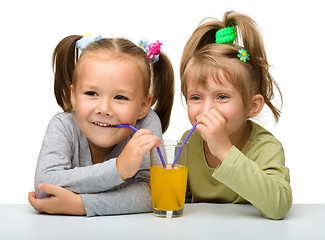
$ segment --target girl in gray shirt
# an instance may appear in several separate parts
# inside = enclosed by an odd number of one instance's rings
[[[128,40],[119,38],[111,39],[87,35],[83,36],[73,35],[65,38],[58,44],[53,54],[53,65],[55,72],[55,95],[58,103],[65,112],[54,116],[48,126],[41,149],[35,175],[35,192],[29,193],[29,201],[36,210],[52,214],[85,215],[89,216],[134,213],[151,211],[149,150],[161,144],[162,134],[167,129],[173,102],[174,88],[173,70],[170,62],[166,55],[160,52],[160,43],[149,44],[145,41],[140,48]],[[135,132],[128,128],[116,128],[112,126],[120,124],[129,124],[140,130]],[[78,48],[82,53],[78,59]],[[151,108],[155,103],[155,109]]]

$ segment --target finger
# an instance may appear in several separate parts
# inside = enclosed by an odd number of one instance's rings
[[[37,188],[41,191],[45,192],[49,194],[51,194],[56,196],[61,195],[59,194],[63,192],[61,191],[65,189],[51,184],[43,183],[39,183],[41,184],[38,184]]]
[[[217,109],[213,108],[210,109],[210,110],[199,115],[198,115],[197,119],[198,123],[210,128],[214,126],[216,127],[220,127],[220,125],[224,125],[226,122],[226,120],[222,114]],[[200,125],[199,128],[200,130]]]
[[[140,149],[146,152],[150,150],[154,147],[158,147],[162,145],[162,144],[159,138],[155,136],[152,135],[150,136],[151,135],[144,137],[139,141],[139,149]]]
[[[206,118],[211,120],[214,121],[218,119],[223,119],[223,115],[217,110],[213,108],[209,109],[211,110],[202,113],[197,116],[198,123],[199,122],[205,119],[206,119]]]
[[[209,112],[212,114],[209,116],[213,116],[212,115],[216,118],[217,118],[221,121],[225,121],[225,119],[221,112],[214,108],[211,108]]]
[[[28,195],[28,199],[32,206],[32,201],[33,203],[35,198],[36,200],[36,197],[35,192],[29,192]]]
[[[28,197],[30,196],[34,198],[36,198],[36,194],[35,191],[31,191],[33,192],[29,192]]]
[[[159,146],[161,145],[161,141],[157,136],[153,135],[151,131],[147,129],[140,129],[144,131],[139,132],[141,131],[139,130],[136,134],[138,135],[134,135],[132,139],[134,142],[134,143],[142,145],[144,141],[148,141],[148,139],[153,140],[157,146]]]
[[[217,120],[212,117],[207,114],[204,114],[199,116],[198,115],[197,122],[198,123],[197,128],[198,130],[202,129],[203,130],[209,128],[211,128]]]
[[[135,133],[133,137],[139,137],[143,135],[148,135],[146,134],[152,135],[152,132],[150,130],[146,129],[141,129],[139,130]]]
[[[45,211],[43,209],[43,205],[44,199],[37,199],[35,193],[36,192],[29,192],[28,197],[29,202],[34,209],[41,212]]]

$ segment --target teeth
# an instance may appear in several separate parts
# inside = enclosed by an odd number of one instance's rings
[[[107,127],[112,125],[104,123],[94,122],[95,125],[100,125],[98,126]]]

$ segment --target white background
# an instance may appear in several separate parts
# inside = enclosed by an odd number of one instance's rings
[[[269,61],[274,67],[271,71],[281,88],[284,97],[283,114],[276,126],[268,111],[264,111],[258,121],[273,133],[284,145],[287,165],[290,169],[294,203],[325,203],[324,147],[325,123],[324,97],[325,79],[323,72],[325,67],[324,24],[324,4],[320,1],[270,1],[248,0],[228,1],[222,0],[168,1],[109,1],[84,0],[72,1],[63,0],[49,1],[20,1],[0,1],[0,69],[1,87],[0,102],[1,106],[0,131],[1,136],[0,173],[0,203],[27,203],[27,193],[33,189],[34,173],[41,144],[48,123],[54,114],[61,111],[55,100],[53,90],[53,73],[51,67],[51,55],[57,43],[63,38],[72,34],[83,34],[87,32],[115,37],[125,37],[137,43],[139,39],[144,37],[154,41],[158,39],[163,43],[162,48],[172,60],[175,72],[176,86],[175,102],[169,129],[164,135],[164,139],[179,139],[184,131],[191,127],[187,119],[186,105],[182,103],[180,95],[179,64],[183,48],[194,29],[204,17],[222,18],[225,11],[233,10],[250,15],[258,24],[262,32]],[[279,96],[276,95],[274,103],[279,106]]]

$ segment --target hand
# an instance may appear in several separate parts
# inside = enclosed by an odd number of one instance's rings
[[[127,144],[117,159],[116,166],[117,164],[117,170],[122,180],[132,177],[136,174],[140,167],[146,153],[156,146],[156,147],[161,146],[161,142],[159,138],[153,135],[151,131],[146,129],[139,129]]]
[[[28,197],[30,203],[37,211],[44,212],[50,214],[55,214],[78,215],[85,215],[86,213],[82,199],[80,195],[73,192],[64,188],[49,184],[42,183],[38,185],[38,189],[44,192],[51,194],[52,196],[41,199],[36,198],[35,192],[29,192]]]
[[[201,113],[196,118],[198,124],[196,128],[199,133],[203,139],[207,144],[211,154],[217,158],[222,162],[225,158],[229,151],[232,146],[232,144],[230,141],[227,130],[227,121],[219,111],[213,108],[212,107],[209,111]]]

